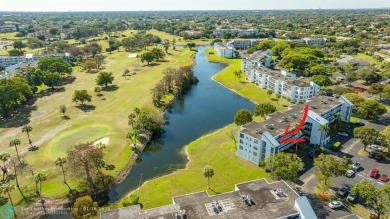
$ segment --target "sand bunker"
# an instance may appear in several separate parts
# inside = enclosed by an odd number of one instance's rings
[[[107,145],[109,141],[109,137],[106,137],[102,138],[94,142],[94,145],[102,144]]]

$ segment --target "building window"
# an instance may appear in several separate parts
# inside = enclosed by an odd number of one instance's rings
[[[244,134],[240,133],[240,138],[243,138],[244,136]]]
[[[242,150],[243,150],[243,146],[239,146],[239,149]]]
[[[274,149],[275,148],[271,147],[271,154],[274,154]]]
[[[256,156],[258,155],[257,152],[253,152],[253,155]]]
[[[258,150],[258,148],[256,147],[252,148],[255,150]]]
[[[255,142],[257,145],[258,141],[259,140],[254,140],[254,144]]]

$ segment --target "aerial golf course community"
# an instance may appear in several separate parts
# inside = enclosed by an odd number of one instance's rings
[[[20,8],[16,12],[0,11],[0,219],[24,218],[97,219],[179,219],[224,218],[273,219],[279,218],[386,219],[390,216],[390,16],[386,9],[336,10],[321,9],[274,11],[236,10],[228,11],[151,11],[51,12],[18,12]]]

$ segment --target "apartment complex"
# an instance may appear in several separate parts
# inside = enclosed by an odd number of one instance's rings
[[[328,127],[338,119],[344,122],[349,122],[352,113],[353,105],[349,100],[342,96],[340,98],[319,96],[306,101],[310,108],[308,112],[307,119],[301,131],[291,136],[289,135],[294,129],[292,124],[297,124],[301,121],[305,105],[299,104],[292,106],[285,112],[277,112],[267,116],[266,120],[260,123],[256,122],[251,122],[241,127],[238,133],[237,154],[242,158],[256,165],[269,156],[285,150],[295,145],[295,143],[280,144],[281,140],[288,123],[291,127],[288,133],[286,140],[293,138],[302,138],[306,139],[308,143],[327,147],[330,140],[326,127]]]
[[[43,55],[39,55],[27,54],[24,56],[0,56],[0,68],[6,68],[10,66],[15,65],[19,63],[26,62],[32,62],[37,61],[42,58],[45,57],[53,56],[54,57],[63,57],[66,61],[70,63],[71,62],[70,55],[69,53],[63,53],[65,54],[61,54]]]
[[[308,45],[322,45],[326,44],[327,40],[326,38],[316,38],[304,37],[306,38],[298,39],[288,39],[287,41],[291,42],[300,43],[304,43]]]
[[[232,40],[226,43],[220,42],[215,43],[214,45],[214,49],[218,55],[219,55],[224,58],[232,58],[236,57],[236,50],[239,49],[247,49],[253,47],[257,45],[258,41],[254,39],[249,39],[251,40]]]
[[[3,25],[5,26],[0,26],[0,32],[16,32],[17,30],[16,26],[14,25]]]
[[[215,29],[213,32],[213,34],[220,37],[224,35],[226,33],[231,33],[239,35],[250,35],[259,33],[259,30],[257,29]]]
[[[227,43],[228,46],[233,47],[236,49],[246,49],[257,46],[258,41],[255,39],[252,39],[248,40],[232,40]]]
[[[288,72],[284,70],[274,70],[263,67],[256,66],[254,67],[247,67],[245,70],[246,76],[246,80],[250,82],[255,84],[264,89],[271,90],[274,94],[278,94],[292,102],[296,103],[305,101],[310,98],[318,95],[320,90],[320,86],[313,82],[309,83],[301,79],[297,79],[295,74]]]
[[[270,68],[273,66],[272,55],[273,54],[271,50],[267,49],[269,50],[261,51],[257,51],[251,54],[249,54],[245,52],[243,52],[240,54],[243,60],[242,61],[241,71],[246,72],[247,69],[251,67],[263,67]]]
[[[235,191],[209,196],[206,191],[189,194],[173,198],[173,204],[146,210],[141,210],[140,205],[136,205],[101,213],[100,219],[143,219],[147,218],[176,219],[222,218],[236,218],[259,219],[318,219],[308,199],[304,196],[300,196],[284,181],[280,181],[269,183],[264,179],[260,179],[235,185]]]
[[[215,51],[220,57],[225,58],[232,58],[236,57],[236,49],[233,47],[227,45],[227,44],[220,42],[214,44],[214,49]]]

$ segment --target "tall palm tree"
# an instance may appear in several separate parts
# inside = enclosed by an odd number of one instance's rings
[[[42,173],[38,173],[34,175],[34,177],[36,185],[36,192],[38,196],[41,196],[42,190],[42,182],[47,180],[47,178],[46,174]],[[38,182],[39,184],[39,192],[38,189]]]
[[[0,161],[3,162],[2,166],[0,167],[2,171],[3,175],[3,180],[5,179],[5,175],[7,175],[8,169],[7,171],[6,163],[10,157],[10,154],[6,153],[1,153],[0,156]]]
[[[205,166],[203,172],[204,177],[207,178],[208,178],[208,185],[209,189],[211,188],[210,185],[210,180],[213,176],[214,175],[214,171],[212,167],[210,166]]]
[[[339,124],[340,126],[342,120],[342,116],[341,112],[337,112],[335,115],[336,121],[336,126],[339,127]]]
[[[64,185],[65,183],[68,187],[70,192],[71,190],[72,192],[72,190],[68,184],[66,180],[65,172],[64,167],[65,162],[66,164],[66,158],[60,157],[58,158],[57,158],[55,162],[56,166],[60,166],[62,170],[64,181]]]
[[[30,138],[29,134],[32,130],[32,127],[29,125],[25,125],[22,127],[22,131],[24,134],[24,131],[27,135],[29,142],[29,143],[32,148],[32,142]]]
[[[15,187],[12,185],[8,183],[5,183],[0,186],[0,192],[8,195],[8,198],[12,206],[13,214],[14,212],[14,217],[17,217],[14,206],[12,198],[10,192],[12,192],[12,191]]]
[[[18,139],[16,139],[12,140],[9,144],[9,147],[14,147],[16,151],[17,155],[17,157],[20,163],[21,163],[20,157],[19,155],[17,145],[18,147],[21,143],[22,142]]]
[[[11,160],[10,162],[12,165],[14,169],[14,173],[16,185],[16,187],[19,191],[23,198],[24,199],[26,198],[23,193],[20,187],[19,181],[18,180],[18,176],[17,174],[18,168],[15,160]]]
[[[321,126],[317,129],[321,132],[321,139],[320,137],[321,142],[320,145],[323,146],[322,144],[323,134],[323,133],[327,134],[325,133],[329,132],[329,127],[326,125],[319,125]]]

